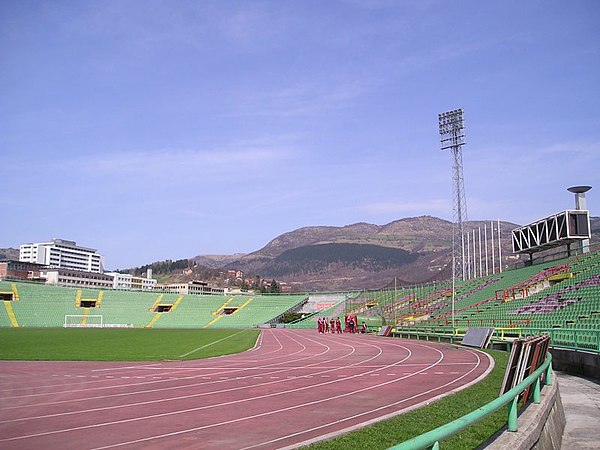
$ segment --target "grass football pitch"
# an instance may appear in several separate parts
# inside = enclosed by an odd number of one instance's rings
[[[102,329],[92,328],[7,328],[0,330],[0,360],[41,360],[64,361],[153,361],[198,359],[241,352],[253,348],[259,335],[259,330],[239,330],[219,329],[215,330],[195,329],[130,329],[106,328]]]

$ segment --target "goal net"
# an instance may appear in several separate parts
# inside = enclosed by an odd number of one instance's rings
[[[103,328],[103,315],[65,315],[64,322],[64,328],[74,327],[77,328],[82,328],[86,327],[95,328]]]

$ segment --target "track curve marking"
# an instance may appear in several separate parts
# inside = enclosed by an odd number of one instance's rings
[[[255,449],[292,448],[349,431],[414,408],[477,382],[491,370],[494,362],[487,354],[471,349],[444,344],[376,337],[369,335],[318,335],[315,330],[264,329],[255,347],[244,353],[201,360],[157,363],[46,362],[0,362],[0,447],[4,449],[43,448],[48,450],[61,449],[156,448]]]

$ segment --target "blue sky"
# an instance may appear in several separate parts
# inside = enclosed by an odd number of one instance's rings
[[[460,107],[465,109],[467,144],[462,152],[469,219],[500,219],[523,224],[575,205],[566,187],[579,184],[595,186],[586,196],[591,215],[600,216],[600,2],[596,1],[253,1],[43,1],[3,0],[0,4],[0,151],[2,180],[0,248],[61,237],[100,250],[109,269],[137,266],[157,260],[255,251],[279,234],[309,225],[345,225],[357,222],[383,224],[402,218],[428,214],[452,220],[451,154],[439,150],[437,113]]]

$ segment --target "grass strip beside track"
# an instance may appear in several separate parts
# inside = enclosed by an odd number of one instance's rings
[[[486,352],[492,355],[495,360],[495,366],[490,374],[484,380],[465,390],[444,398],[429,406],[415,410],[409,412],[364,428],[355,432],[309,446],[310,450],[346,450],[350,448],[369,448],[370,450],[385,449],[448,423],[498,398],[508,359],[508,352],[490,350]],[[494,414],[440,444],[444,450],[470,450],[476,448],[492,436],[506,424],[507,416],[507,411],[503,408]]]
[[[0,360],[41,360],[64,361],[149,361],[198,359],[241,352],[253,348],[259,335],[259,330],[220,329],[216,330],[194,329],[135,329],[53,328],[0,328]]]

